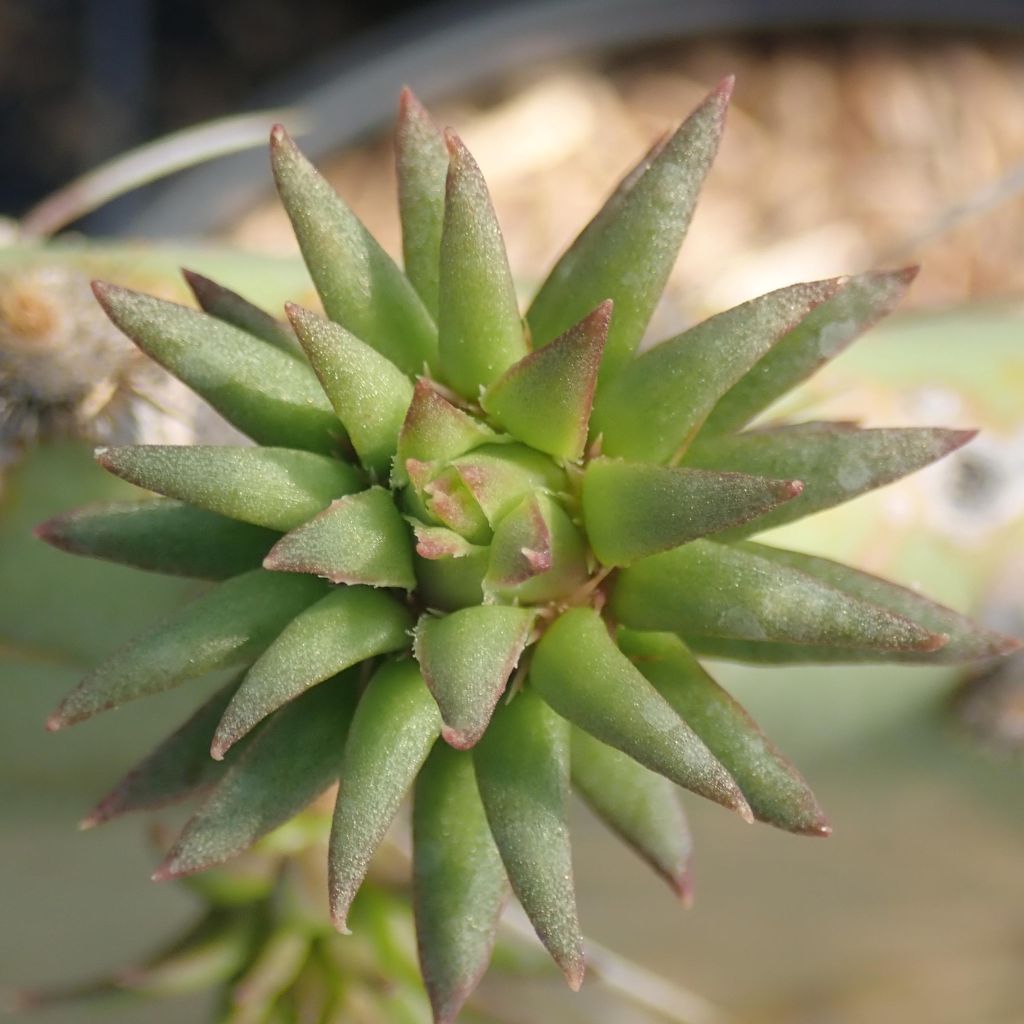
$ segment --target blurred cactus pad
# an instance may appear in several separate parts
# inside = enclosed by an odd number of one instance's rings
[[[162,573],[214,581],[213,588],[96,667],[49,718],[53,730],[224,669],[235,675],[97,804],[87,824],[201,794],[203,799],[154,876],[161,880],[194,874],[234,858],[337,785],[328,855],[330,915],[342,933],[374,853],[411,792],[413,897],[420,967],[437,1022],[453,1021],[488,965],[498,919],[511,889],[573,989],[586,968],[574,892],[567,805],[572,788],[686,900],[691,842],[677,786],[742,817],[806,836],[828,836],[831,827],[806,782],[700,663],[701,656],[765,664],[878,662],[949,664],[992,658],[1018,646],[914,592],[829,560],[766,545],[751,538],[901,478],[967,443],[973,433],[936,428],[859,429],[847,422],[767,423],[759,416],[894,307],[913,278],[912,269],[796,284],[745,303],[656,344],[640,345],[681,244],[721,134],[732,83],[727,80],[634,167],[553,268],[522,315],[485,180],[456,133],[439,131],[410,92],[403,95],[395,141],[405,270],[397,266],[279,127],[270,138],[273,172],[323,309],[287,305],[285,321],[204,276],[185,272],[200,311],[100,282],[94,290],[109,319],[143,351],[211,405],[254,444],[102,447],[96,457],[110,473],[157,495],[70,512],[39,526],[38,536],[61,549]]]

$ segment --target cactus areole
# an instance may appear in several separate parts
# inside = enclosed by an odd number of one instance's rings
[[[218,581],[206,594],[96,668],[51,716],[53,730],[213,671],[236,668],[235,679],[105,797],[88,822],[203,792],[204,799],[156,874],[163,879],[197,872],[235,856],[339,782],[329,853],[330,914],[341,931],[376,848],[410,792],[413,797],[413,877],[422,974],[438,1021],[452,1021],[484,970],[509,884],[572,987],[584,972],[566,813],[571,786],[685,898],[690,841],[676,786],[790,832],[824,837],[831,829],[805,781],[699,662],[700,655],[770,664],[859,662],[950,663],[1001,655],[1016,645],[913,592],[845,566],[750,540],[758,532],[830,507],[920,468],[970,440],[970,432],[936,429],[856,429],[845,423],[747,425],[898,303],[914,270],[871,273],[780,288],[639,351],[717,147],[731,87],[728,79],[631,171],[550,272],[523,317],[486,185],[473,158],[454,132],[440,133],[408,90],[402,97],[396,144],[405,271],[394,263],[281,129],[270,138],[273,173],[322,304],[321,313],[290,305],[284,322],[210,280],[187,272],[201,312],[98,282],[95,295],[117,327],[254,441],[253,446],[133,446],[96,452],[106,470],[160,497],[76,511],[40,526],[39,536],[62,549],[154,570]]]

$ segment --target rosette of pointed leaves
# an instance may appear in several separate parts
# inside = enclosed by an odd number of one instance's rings
[[[919,468],[964,444],[971,434],[940,429],[860,430],[844,423],[749,427],[751,421],[893,307],[914,275],[905,270],[784,287],[639,351],[717,145],[731,84],[727,81],[630,173],[553,269],[522,318],[497,223],[480,170],[454,133],[440,134],[408,92],[403,98],[396,143],[405,271],[400,270],[279,128],[271,136],[273,171],[326,315],[289,305],[285,324],[210,281],[188,275],[202,312],[98,283],[98,300],[126,334],[255,442],[253,447],[136,447],[99,450],[105,469],[161,497],[73,513],[40,527],[42,538],[77,553],[218,581],[216,587],[97,668],[52,716],[53,729],[221,668],[239,673],[97,806],[92,822],[204,790],[207,794],[156,877],[187,876],[233,857],[339,780],[329,857],[331,915],[341,931],[376,847],[412,790],[415,906],[421,965],[437,1020],[450,1022],[486,967],[498,915],[511,887],[572,987],[584,973],[566,813],[571,786],[684,897],[690,841],[675,786],[794,833],[826,836],[830,827],[804,780],[700,665],[698,654],[757,662],[948,662],[990,657],[1015,645],[910,591],[841,565],[753,542],[753,534],[837,504]]]

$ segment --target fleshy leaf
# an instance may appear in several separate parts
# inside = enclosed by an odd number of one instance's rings
[[[479,506],[489,524],[494,527],[525,497],[537,490],[568,491],[568,483],[564,473],[547,457],[524,445],[511,443],[503,445],[483,445],[464,455],[452,460],[451,464]]]
[[[228,288],[194,271],[183,269],[182,273],[197,302],[203,311],[268,343],[295,357],[302,358],[302,350],[294,334],[287,325]]]
[[[429,380],[421,378],[416,383],[411,401],[399,434],[396,457],[392,473],[392,485],[400,486],[409,482],[405,463],[411,459],[417,462],[433,460],[448,461],[481,445],[497,440],[497,436],[484,424],[455,406],[440,394]]]
[[[294,304],[287,304],[286,312],[330,402],[349,435],[363,466],[376,473],[379,479],[387,480],[396,447],[397,437],[412,399],[413,387],[408,377],[387,358],[340,326]]]
[[[668,779],[647,769],[622,752],[600,741],[573,725],[571,736],[571,760],[573,785],[595,813],[662,876],[685,903],[690,903],[691,881],[688,867],[692,849],[692,840],[685,815],[673,785]]]
[[[134,699],[167,690],[187,680],[218,669],[253,661],[295,615],[325,593],[325,584],[310,577],[287,577],[256,570],[222,583],[218,587],[174,614],[170,619],[126,645],[93,670],[64,700],[46,724],[49,730],[62,728]]]
[[[620,572],[611,595],[610,608],[617,621],[636,629],[675,632],[699,652],[705,652],[704,639],[818,646],[827,661],[830,648],[847,648],[889,660],[895,652],[931,653],[946,644],[946,634],[925,627],[876,603],[842,591],[810,575],[766,558],[753,548],[698,540],[669,552],[645,559]]]
[[[482,584],[488,565],[490,552],[487,547],[470,545],[464,554],[429,559],[417,557],[414,561],[417,583],[417,595],[427,608],[448,611],[479,605],[484,599]]]
[[[110,319],[149,356],[158,362],[206,400],[232,424],[259,444],[302,449],[327,453],[338,449],[344,435],[312,372],[305,364],[245,331],[204,313],[113,285],[95,282],[92,288]]]
[[[666,633],[642,633],[621,629],[619,636],[620,648],[666,700],[703,740],[740,786],[756,818],[792,832],[815,836],[828,836],[831,829],[810,788],[793,766],[768,740],[743,708],[707,674],[697,660],[676,636]]]
[[[881,487],[919,469],[961,447],[975,436],[975,431],[918,428],[861,430],[847,423],[812,423],[754,430],[736,435],[712,436],[691,448],[683,461],[687,466],[798,477],[804,484],[803,493],[794,500],[769,511],[765,515],[727,531],[719,539],[735,539],[779,526],[844,502],[870,490]]]
[[[514,891],[541,940],[563,972],[570,987],[578,991],[584,975],[583,947],[576,908],[567,813],[569,790],[569,724],[528,688],[499,709],[474,753],[477,781],[487,818]]]
[[[212,580],[226,579],[260,566],[264,556],[279,536],[277,532],[237,521],[171,499],[151,499],[91,506],[58,516],[36,527],[34,535],[55,547],[71,553],[112,561],[153,572]]]
[[[432,560],[447,558],[462,558],[477,553],[486,551],[486,549],[472,544],[461,535],[444,527],[426,525],[412,517],[406,517],[412,526],[416,540],[416,554],[422,558]]]
[[[284,129],[276,125],[271,134],[271,162],[281,200],[289,216],[307,266],[328,317],[377,350],[408,374],[418,373],[436,361],[437,345],[435,325],[411,283],[327,182],[300,152]]]
[[[412,620],[407,610],[389,595],[364,587],[339,587],[294,617],[250,669],[218,725],[211,749],[212,757],[220,759],[232,745],[269,715],[310,688],[369,658],[406,647]]]
[[[737,811],[746,821],[753,818],[738,787],[700,739],[617,648],[599,614],[590,608],[574,608],[562,614],[550,627],[536,647],[530,671],[531,685],[558,713],[600,741],[618,749],[651,770],[700,795]]]
[[[389,492],[378,486],[337,500],[324,511],[280,539],[264,560],[264,566],[275,571],[309,573],[326,578],[335,583],[362,584],[377,587],[413,588],[412,546],[408,527],[395,507]]]
[[[560,459],[577,460],[582,456],[586,442],[597,377],[612,315],[612,302],[606,301],[551,343],[531,353],[512,366],[486,392],[481,400],[484,410],[501,426],[520,441]]]
[[[716,151],[732,86],[732,78],[723,81],[659,150],[642,173],[608,200],[612,209],[600,211],[556,265],[534,299],[527,316],[536,348],[555,339],[607,298],[615,302],[615,313],[608,335],[601,373],[602,384],[613,378],[638,345],[662,293],[690,221],[702,183]]]
[[[174,878],[205,870],[242,853],[263,836],[301,811],[338,778],[344,752],[346,735],[355,707],[358,690],[354,679],[342,677],[319,686],[282,709],[261,729],[188,823],[167,858],[154,874],[155,881]]]
[[[531,494],[503,518],[495,532],[490,548],[487,573],[483,582],[484,590],[489,599],[538,603],[566,595],[586,580],[585,546],[580,533],[558,503],[544,494]]]
[[[442,617],[423,615],[416,628],[414,653],[421,666],[426,683],[438,704],[444,724],[442,734],[445,741],[458,749],[468,749],[479,741],[527,643],[535,616],[532,610],[507,606],[491,605],[466,608]]]
[[[472,756],[438,741],[416,781],[413,820],[413,886],[416,926],[421,969],[437,1024],[453,1024],[463,1004],[475,988],[490,959],[499,916],[507,894],[506,875],[478,794]]]
[[[834,561],[748,541],[735,547],[786,569],[798,571],[856,598],[871,602],[938,634],[948,637],[947,642],[936,651],[907,651],[887,652],[884,661],[937,664],[958,664],[1008,654],[1020,648],[1020,640],[987,629],[972,620],[909,589]],[[802,661],[817,660],[813,650],[762,644],[742,660],[769,661]],[[849,647],[832,652],[836,661],[859,661],[874,660],[870,654]]]
[[[360,472],[343,462],[313,453],[284,448],[217,446],[141,445],[96,449],[96,460],[108,471],[136,485],[239,521],[283,532],[294,529],[324,509],[335,498],[360,490],[363,485]]]
[[[916,276],[917,267],[894,271],[872,272],[843,279],[835,293],[788,332],[752,370],[721,397],[705,423],[703,433],[708,435],[738,430],[775,401],[814,373],[897,305]]]
[[[349,734],[341,773],[342,781],[334,813],[329,857],[331,912],[336,928],[345,933],[348,910],[365,877],[372,854],[379,845],[438,736],[441,724],[437,708],[413,660],[383,666],[373,677],[360,700]]]
[[[679,458],[720,398],[816,306],[835,293],[836,282],[829,280],[791,286],[773,291],[713,317],[645,351],[623,367],[621,374],[600,393],[593,413],[591,431],[594,436],[601,435],[603,454],[661,463]]]
[[[444,221],[440,250],[439,305],[438,331],[441,366],[445,381],[466,398],[475,401],[482,387],[487,387],[529,352],[518,310],[517,300],[503,241],[486,186],[477,164],[454,133],[445,133],[451,160],[446,185]]]
[[[200,792],[216,782],[224,773],[235,756],[244,748],[240,745],[230,761],[215,761],[210,757],[209,748],[217,724],[240,681],[240,676],[221,689],[119,781],[107,795],[103,797],[81,823],[81,828],[91,828],[133,811],[157,809]]]
[[[484,544],[490,539],[491,531],[487,518],[469,488],[453,466],[439,467],[436,463],[428,464],[408,460],[406,464],[414,489],[428,517],[446,526],[475,544]]]
[[[440,248],[444,214],[446,180],[449,163],[449,154],[442,135],[411,90],[406,88],[402,90],[395,140],[397,181],[405,273],[416,289],[427,309],[436,321],[438,312],[438,287]]]
[[[646,556],[658,553],[742,522],[751,521],[801,494],[801,481],[773,479],[733,472],[717,472],[601,458],[589,462],[583,480],[582,501],[589,543],[598,559],[605,565],[624,566]]]

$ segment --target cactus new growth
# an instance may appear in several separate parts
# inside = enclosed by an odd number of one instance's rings
[[[454,132],[440,133],[410,93],[403,94],[396,140],[405,271],[394,263],[279,127],[270,140],[274,175],[324,311],[288,306],[286,324],[204,277],[187,274],[202,312],[98,282],[95,295],[118,328],[255,442],[253,446],[133,446],[97,450],[108,471],[161,497],[71,512],[38,528],[42,539],[76,553],[218,582],[202,597],[98,666],[63,702],[48,723],[54,729],[229,667],[238,674],[96,806],[89,824],[202,792],[204,798],[155,877],[185,876],[228,861],[338,784],[328,859],[331,917],[342,932],[374,852],[411,791],[414,901],[422,973],[437,1021],[452,1021],[484,971],[509,887],[573,988],[583,981],[584,957],[574,893],[567,808],[571,787],[685,899],[690,841],[676,786],[792,833],[824,837],[831,829],[805,781],[699,662],[700,655],[758,663],[959,662],[1002,654],[1017,645],[910,591],[843,565],[752,541],[753,535],[848,500],[924,466],[969,441],[971,432],[936,429],[857,429],[848,423],[748,424],[895,306],[914,275],[909,269],[794,285],[757,298],[645,349],[638,347],[672,267],[720,135],[731,85],[727,79],[677,130],[642,159],[560,259],[522,317],[498,225],[478,166]]]

